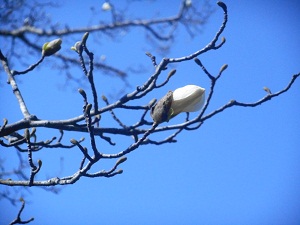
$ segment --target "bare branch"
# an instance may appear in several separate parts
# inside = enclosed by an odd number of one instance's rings
[[[4,68],[24,116],[22,120],[9,124],[6,119],[0,129],[0,144],[5,147],[15,147],[19,153],[27,152],[27,160],[30,171],[29,177],[22,172],[18,180],[0,179],[0,184],[11,186],[51,186],[75,184],[81,177],[110,177],[121,174],[124,170],[117,170],[118,166],[127,160],[124,156],[147,144],[159,145],[177,142],[176,138],[181,132],[199,129],[206,120],[233,106],[256,107],[284,93],[290,89],[300,74],[295,74],[285,88],[273,94],[270,89],[265,88],[267,95],[258,101],[251,103],[246,103],[232,100],[212,112],[206,113],[215,90],[216,84],[229,65],[224,64],[216,75],[208,71],[201,61],[197,57],[209,51],[218,49],[223,46],[226,41],[224,37],[219,41],[228,21],[227,8],[223,2],[218,3],[224,14],[222,23],[212,40],[203,48],[183,57],[164,58],[157,64],[156,57],[149,53],[146,53],[150,58],[155,70],[147,80],[132,91],[114,102],[109,102],[106,96],[101,96],[106,105],[99,108],[97,90],[94,82],[93,75],[95,65],[93,53],[87,48],[87,41],[89,33],[85,33],[80,41],[76,42],[72,49],[77,52],[82,70],[90,85],[93,105],[89,103],[87,93],[82,89],[78,90],[83,98],[83,110],[81,115],[62,120],[53,120],[41,119],[29,113],[13,75],[6,59],[0,51],[0,59]],[[164,86],[169,83],[176,70],[171,70],[163,81],[158,84],[160,75],[166,73],[169,65],[175,63],[192,60],[193,59],[210,82],[207,98],[202,110],[192,119],[187,110],[185,121],[174,125],[167,125],[163,122],[168,122],[171,118],[169,112],[175,112],[170,108],[173,102],[173,92],[169,91],[167,95],[158,101],[154,99],[147,103],[143,103],[144,97],[148,97],[151,92]],[[81,151],[82,157],[79,163],[79,168],[74,174],[64,177],[56,177],[46,180],[35,180],[35,176],[41,169],[42,161],[38,160],[38,166],[33,163],[33,153],[44,148],[72,148],[76,146]],[[183,2],[179,14],[171,19],[167,20],[135,21],[127,22],[115,20],[113,27],[140,26],[145,28],[158,38],[162,38],[161,34],[152,26],[156,24],[168,22],[173,23],[178,23],[188,10]],[[116,145],[111,139],[111,135],[118,136],[132,137],[133,141],[127,146],[117,150],[116,153],[111,153],[101,145],[96,142],[97,136],[111,145]],[[28,128],[38,128],[57,129],[60,133],[57,143],[53,143],[56,137],[45,141],[37,141],[35,129],[29,132]],[[77,140],[73,137],[69,145],[61,143],[65,132],[81,132],[88,135],[90,146],[86,147],[81,143],[84,139]],[[89,172],[97,162],[110,159],[118,159],[113,167],[108,170],[101,170],[94,173]],[[15,30],[23,41],[28,41],[21,32],[29,32],[41,35],[53,35],[52,31],[38,30],[31,27],[24,30]],[[101,126],[100,120],[106,112],[118,124],[120,128]],[[43,58],[22,72],[14,72],[15,75],[29,73],[42,63]],[[126,113],[135,113],[136,116],[127,123],[127,118],[116,114],[117,110],[122,110]],[[165,131],[173,132],[166,137],[155,141],[151,134],[164,132]],[[157,116],[153,116],[153,110],[159,105],[162,109]],[[67,31],[59,30],[54,34],[68,35]],[[146,117],[150,112],[154,121],[147,121]],[[98,29],[113,29],[103,25],[99,25]],[[24,137],[19,133],[25,128]],[[54,54],[54,50],[44,54]],[[84,59],[83,54],[89,56]],[[28,148],[23,148],[26,143]],[[70,33],[80,31],[74,30]]]
[[[10,223],[10,225],[17,224],[25,224],[29,223],[35,219],[33,217],[28,220],[23,221],[21,218],[21,214],[23,211],[25,207],[25,200],[22,198],[20,198],[20,200],[22,203],[22,205],[18,213],[17,218]]]

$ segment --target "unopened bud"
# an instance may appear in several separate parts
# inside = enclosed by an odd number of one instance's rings
[[[176,73],[176,69],[174,69],[170,71],[168,75],[169,78],[175,74]]]
[[[87,104],[85,109],[85,113],[89,113],[92,107],[92,104]]]
[[[83,35],[82,39],[82,43],[85,45],[87,40],[89,36],[89,32],[87,32]]]
[[[121,169],[116,172],[118,174],[122,174],[123,173],[123,169]]]
[[[83,89],[79,88],[78,91],[83,97],[85,100],[87,96],[86,97],[86,93]]]
[[[80,54],[81,54],[83,50],[82,46],[82,42],[81,41],[77,41],[79,42],[76,42],[74,46],[71,47],[71,50],[73,50]]]
[[[228,68],[228,64],[225,64],[221,67],[220,72],[221,73]]]
[[[41,167],[42,165],[42,161],[40,160],[36,161],[38,162],[38,166]]]
[[[31,136],[35,135],[36,131],[36,130],[35,126],[34,128],[32,128],[30,135]]]
[[[226,42],[226,38],[224,37],[222,37],[221,42],[224,43]]]
[[[122,163],[126,161],[127,159],[127,157],[123,157],[121,158],[116,162],[116,166],[117,166]]]
[[[24,137],[27,143],[28,142],[30,141],[30,134],[29,129],[26,128],[24,132]]]
[[[263,88],[268,94],[272,94],[271,90],[267,87],[263,87]]]
[[[105,11],[107,11],[111,10],[112,7],[111,6],[109,2],[104,2],[102,6],[102,10]]]
[[[71,139],[70,142],[75,145],[78,144],[78,141],[74,139]]]
[[[62,39],[58,38],[60,39],[56,39],[50,42],[47,42],[43,45],[42,50],[42,55],[46,57],[46,56],[50,56],[54,54],[60,50],[61,48]]]

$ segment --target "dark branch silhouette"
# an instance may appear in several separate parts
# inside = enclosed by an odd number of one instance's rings
[[[6,148],[14,148],[20,154],[27,153],[27,164],[29,169],[26,174],[22,169],[17,179],[10,179],[10,173],[0,175],[0,185],[29,187],[36,186],[47,187],[73,184],[83,177],[93,178],[98,177],[111,177],[124,173],[119,167],[127,160],[126,155],[138,149],[143,145],[162,145],[176,142],[176,136],[183,132],[199,129],[205,121],[232,107],[256,107],[288,91],[300,75],[300,73],[293,75],[287,86],[277,92],[273,92],[265,86],[266,95],[257,101],[248,103],[231,100],[219,108],[207,113],[207,110],[215,90],[215,86],[227,68],[227,64],[222,66],[218,74],[214,75],[208,71],[198,57],[210,51],[219,49],[226,43],[226,39],[221,36],[228,22],[227,6],[223,3],[218,1],[218,5],[224,14],[223,20],[216,34],[206,46],[200,49],[196,49],[188,55],[177,58],[163,58],[160,62],[156,62],[156,57],[150,53],[146,53],[155,70],[150,77],[132,91],[124,95],[115,101],[111,101],[105,96],[99,97],[94,80],[94,71],[100,68],[109,70],[120,75],[125,73],[117,68],[98,64],[94,60],[94,53],[88,49],[89,36],[98,31],[109,31],[116,28],[141,27],[148,31],[158,40],[172,39],[172,31],[166,35],[157,31],[155,25],[167,23],[175,25],[180,22],[187,26],[186,14],[189,9],[184,0],[177,15],[169,18],[146,20],[119,20],[116,11],[112,11],[113,23],[91,27],[73,29],[67,28],[55,30],[40,29],[32,25],[26,25],[9,30],[0,29],[0,35],[18,39],[36,51],[43,52],[37,62],[20,71],[13,70],[7,57],[0,51],[0,59],[13,93],[17,100],[23,116],[19,121],[12,123],[4,118],[0,131],[0,145]],[[55,120],[42,119],[37,115],[32,114],[26,104],[28,100],[24,98],[15,77],[19,75],[27,75],[38,67],[42,66],[46,57],[50,57],[54,60],[64,59],[70,63],[79,65],[89,85],[91,95],[90,97],[82,87],[78,91],[82,98],[83,105],[81,114],[67,119]],[[137,103],[137,100],[142,100],[153,91],[161,88],[171,81],[177,70],[168,70],[169,65],[186,61],[197,64],[210,82],[210,88],[206,92],[206,100],[204,101],[204,89],[196,87],[193,91],[193,96],[179,101],[181,109],[175,108],[176,99],[174,90],[169,92],[158,101],[154,99],[149,102]],[[35,176],[41,171],[43,165],[42,160],[35,161],[33,155],[38,151],[42,151],[47,148],[78,149],[82,154],[82,158],[78,164],[78,170],[68,176],[62,177],[55,176],[51,178],[38,180]],[[73,56],[64,56],[59,53],[62,41],[75,33],[83,34],[82,39],[75,43],[72,49]],[[115,146],[119,136],[132,138],[132,143],[114,153],[106,153],[104,149],[99,147],[103,141]],[[36,131],[41,128],[57,130],[58,135],[48,140],[36,141]],[[59,35],[60,38],[46,43],[42,47],[26,38],[28,34],[39,36],[45,36],[50,37]],[[110,159],[115,160],[113,165],[110,169],[91,172],[95,165]],[[108,115],[117,123],[118,127],[102,127],[102,120],[104,115]],[[181,112],[186,113],[186,117],[181,123],[170,125],[166,123]],[[68,133],[84,133],[87,137],[78,140],[73,138],[69,141],[65,141],[64,134]],[[136,113],[135,122],[129,122],[117,115],[120,110],[127,114]],[[22,221],[20,217],[26,203],[22,199],[22,206],[17,217],[11,224],[24,223],[29,223],[33,218],[26,221]],[[172,134],[158,140],[153,139],[151,135],[155,133],[161,133],[165,131],[172,131]],[[203,107],[194,118],[190,118],[189,112],[196,111],[192,108],[200,105]],[[167,74],[166,78],[162,81],[157,80],[161,74]],[[89,146],[82,145],[85,139],[89,140]],[[99,99],[105,103],[104,107],[99,107]],[[151,115],[154,121],[147,119],[146,115]]]

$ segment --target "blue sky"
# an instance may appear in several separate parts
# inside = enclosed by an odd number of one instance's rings
[[[256,108],[231,108],[205,122],[200,130],[180,133],[177,143],[159,146],[143,146],[128,156],[128,160],[121,166],[125,173],[114,178],[82,179],[76,184],[62,188],[60,194],[56,195],[37,188],[32,188],[24,198],[29,201],[22,215],[24,219],[34,216],[35,220],[32,224],[234,224],[300,224],[300,191],[300,123],[299,116],[300,82],[296,81],[290,91]],[[232,99],[244,102],[253,102],[267,95],[262,87],[267,86],[274,93],[286,87],[293,74],[300,73],[299,56],[300,43],[299,38],[300,31],[299,20],[300,4],[296,1],[223,1],[228,5],[229,21],[224,33],[227,42],[220,50],[209,52],[199,57],[208,70],[213,74],[217,74],[221,66],[225,63],[229,65],[219,81],[208,112],[215,110]],[[82,100],[72,87],[63,87],[65,79],[56,71],[46,67],[20,78],[20,88],[28,104],[29,110],[40,118],[49,119],[69,118],[81,114]],[[130,65],[142,65],[147,69],[145,73],[129,75],[129,92],[147,79],[153,71],[151,61],[143,54],[148,50],[160,60],[162,56],[158,54],[155,48],[143,39],[144,35],[142,29],[126,34],[121,34],[116,44],[103,35],[98,43],[92,43],[94,33],[90,35],[90,50],[95,52],[95,58],[105,54],[108,63],[125,69]],[[42,153],[33,154],[34,159],[43,159],[43,173],[46,177],[71,175],[78,168],[81,158],[81,154],[78,149],[66,150],[47,149]],[[192,40],[181,28],[177,40],[165,57],[180,57],[191,53],[207,45],[218,30],[223,18],[222,9],[217,9],[203,29],[202,33]],[[145,102],[154,97],[159,98],[168,91],[189,84],[199,85],[209,90],[209,81],[196,64],[192,61],[172,66],[178,70],[168,85],[148,97]],[[48,10],[54,21],[69,23],[73,26],[83,26],[88,23],[90,6],[101,7],[102,2],[87,1],[62,4],[60,8]],[[132,4],[134,15],[152,16],[159,9],[162,15],[173,15],[179,4],[174,1],[161,1],[149,3],[136,3]],[[1,103],[6,107],[0,113],[1,118],[8,118],[10,122],[19,120],[21,115],[9,85],[3,84],[2,88]],[[99,95],[103,93],[109,96],[119,91],[122,81],[99,74],[96,79]],[[12,206],[6,201],[0,201],[2,218],[0,224],[6,224],[14,218],[18,209]],[[124,148],[130,140],[120,139],[121,143],[112,149],[107,143],[99,142],[100,148],[108,152],[114,152]],[[14,150],[1,149],[2,156],[7,159],[7,165],[17,157]],[[95,170],[108,169],[114,162],[101,162]],[[44,134],[49,139],[58,133],[40,130],[40,134]],[[68,40],[63,40],[62,51],[69,51]],[[183,120],[185,116],[179,116],[168,123],[174,124]],[[66,143],[72,137],[81,137],[82,133],[65,138]],[[163,139],[167,134],[161,134],[154,137]],[[108,16],[101,11],[100,17],[104,19]],[[33,62],[38,58],[28,57]],[[63,165],[59,163],[63,156]],[[124,118],[128,115],[119,115]]]

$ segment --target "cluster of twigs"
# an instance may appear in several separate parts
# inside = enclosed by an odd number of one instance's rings
[[[3,8],[6,9],[0,17],[1,20],[5,21],[14,20],[14,25],[8,25],[11,23],[5,22],[6,26],[0,29],[0,36],[8,42],[11,42],[11,49],[10,56],[14,56],[21,61],[23,60],[23,55],[15,51],[18,45],[27,46],[34,52],[40,53],[40,47],[35,40],[38,38],[47,38],[55,36],[64,37],[80,34],[87,32],[92,33],[100,33],[106,35],[112,39],[116,39],[116,30],[122,30],[126,32],[133,28],[144,30],[149,41],[155,45],[156,42],[161,43],[165,43],[163,48],[168,48],[166,43],[171,42],[175,39],[175,32],[181,24],[190,36],[195,36],[206,22],[213,11],[207,1],[200,10],[192,5],[187,5],[185,0],[183,0],[179,6],[177,13],[172,16],[152,19],[144,19],[130,18],[126,14],[126,10],[118,10],[117,6],[110,3],[111,9],[106,13],[111,13],[111,22],[98,21],[96,24],[82,27],[72,28],[67,25],[58,26],[54,26],[52,21],[46,20],[48,11],[44,12],[44,8],[51,7],[57,7],[57,5],[51,1],[43,4],[35,2],[34,5],[22,3],[19,3],[20,6],[14,6],[8,2],[3,2]],[[139,69],[130,66],[126,69],[116,67],[105,62],[96,60],[93,65],[96,69],[100,70],[106,74],[113,75],[125,81],[128,71],[139,71]],[[56,62],[63,71],[67,72],[70,67],[75,65],[79,65],[79,59],[70,55],[58,53],[54,56],[60,60]],[[11,13],[22,9],[22,5],[24,4],[23,8],[28,7],[30,12],[24,21],[14,17],[15,13]],[[67,73],[68,79],[79,82],[81,81],[71,74]]]
[[[106,97],[102,95],[102,100],[106,103],[105,107],[99,108],[98,103],[98,94],[93,79],[93,53],[89,51],[86,43],[88,38],[88,33],[85,34],[80,42],[76,43],[76,48],[83,72],[89,81],[92,92],[93,104],[89,103],[87,94],[83,89],[79,89],[79,92],[84,99],[83,114],[76,117],[65,120],[43,120],[29,113],[24,100],[14,78],[18,74],[28,73],[44,60],[44,56],[35,64],[25,70],[20,72],[10,70],[7,60],[1,52],[0,58],[7,74],[14,93],[19,103],[24,119],[10,125],[6,119],[0,130],[0,135],[3,139],[0,140],[0,144],[5,147],[15,147],[22,152],[28,151],[28,161],[31,168],[30,180],[0,180],[0,184],[15,186],[47,186],[73,184],[82,177],[110,177],[123,172],[116,168],[127,159],[125,155],[137,149],[140,145],[151,144],[158,145],[168,143],[176,142],[175,137],[184,130],[191,130],[198,129],[202,125],[204,121],[232,106],[254,107],[263,103],[283,93],[288,90],[299,75],[299,74],[294,75],[287,87],[276,93],[267,92],[265,97],[253,103],[244,103],[233,100],[216,110],[208,114],[204,115],[214,92],[215,84],[227,67],[226,63],[221,69],[219,73],[215,76],[208,72],[197,56],[211,50],[219,49],[226,42],[224,37],[218,45],[217,43],[227,23],[227,6],[221,2],[217,4],[223,9],[224,15],[224,20],[218,32],[209,44],[203,48],[187,56],[179,58],[164,58],[157,64],[155,57],[148,53],[146,54],[151,58],[155,71],[143,85],[137,87],[133,92],[126,94],[117,101],[110,103]],[[172,63],[177,63],[190,60],[194,60],[200,67],[210,80],[211,82],[210,90],[205,104],[203,108],[195,118],[190,119],[188,113],[184,122],[179,124],[159,126],[159,124],[147,120],[146,116],[157,100],[154,99],[145,105],[133,105],[129,104],[136,100],[144,97],[155,89],[160,88],[170,81],[171,77],[175,74],[176,70],[171,70],[165,81],[158,83],[157,81],[160,74],[167,70],[167,66]],[[41,150],[42,148],[55,148],[71,148],[75,147],[79,148],[83,155],[79,170],[70,176],[61,178],[56,177],[48,180],[38,181],[33,178],[40,170],[43,162],[39,160],[36,166],[32,160],[32,152]],[[134,142],[123,150],[113,154],[102,153],[98,149],[95,137],[99,136],[105,141],[112,145],[116,145],[111,139],[110,135],[120,135],[133,137]],[[72,139],[71,144],[62,144],[63,135],[65,131],[80,132],[84,132],[89,134],[91,152],[81,144],[84,139],[78,140]],[[54,142],[57,138],[41,142],[35,142],[35,132],[38,127],[53,128],[60,131],[60,136],[55,144]],[[121,121],[113,111],[117,109],[130,110],[137,110],[141,111],[140,116],[135,124],[128,125]],[[102,159],[111,159],[118,158],[113,169],[106,171],[101,171],[92,174],[88,172],[95,163]],[[120,126],[120,128],[107,127],[101,127],[101,114],[110,113],[112,117]],[[162,140],[158,141],[147,138],[151,134],[168,130],[174,131],[174,133]],[[27,144],[27,149],[23,149],[19,146],[23,144]],[[88,62],[84,59],[83,54],[88,55]],[[24,135],[18,133],[25,128]]]
[[[27,107],[14,77],[20,74],[25,74],[31,71],[44,61],[44,56],[36,63],[23,71],[13,71],[9,66],[7,58],[0,52],[0,59],[5,71],[8,76],[8,80],[17,99],[24,118],[17,122],[10,124],[5,118],[3,124],[0,129],[0,145],[8,148],[13,146],[20,152],[27,152],[28,156],[27,158],[30,169],[28,180],[0,179],[0,184],[11,186],[49,186],[73,184],[83,177],[112,177],[123,172],[123,170],[117,168],[127,160],[126,155],[143,145],[150,144],[159,145],[169,143],[176,142],[176,136],[184,130],[192,130],[199,129],[204,121],[233,106],[254,107],[274,98],[287,91],[300,75],[300,73],[293,76],[288,85],[283,89],[275,93],[271,93],[267,88],[266,96],[256,102],[250,103],[244,103],[233,100],[212,112],[206,113],[209,104],[213,95],[216,83],[226,69],[227,65],[222,66],[218,74],[216,75],[211,74],[197,57],[207,51],[219,49],[225,42],[225,38],[219,38],[226,26],[227,20],[227,6],[223,3],[218,1],[218,4],[224,12],[224,17],[223,22],[218,31],[209,44],[203,48],[187,56],[179,58],[163,58],[158,64],[153,54],[147,53],[150,58],[152,63],[155,68],[155,72],[141,85],[136,88],[133,92],[127,94],[111,104],[106,97],[102,95],[102,99],[107,105],[99,109],[97,90],[93,80],[94,60],[94,54],[88,50],[87,41],[89,33],[84,34],[82,40],[77,43],[74,49],[77,53],[84,74],[89,82],[92,93],[92,103],[90,103],[87,94],[83,89],[78,89],[83,101],[83,113],[76,117],[65,120],[49,120],[39,119],[38,116],[30,113]],[[171,69],[166,79],[162,82],[158,84],[158,78],[160,74],[165,73],[169,64],[193,60],[207,76],[210,81],[210,88],[205,105],[196,117],[190,119],[188,112],[186,118],[182,123],[173,125],[158,124],[147,120],[146,116],[157,101],[155,99],[144,105],[134,105],[135,100],[141,99],[154,90],[162,87],[169,82],[176,71]],[[35,177],[42,168],[42,161],[40,160],[35,164],[32,158],[33,153],[44,148],[78,148],[82,153],[82,159],[79,164],[79,169],[73,174],[69,176],[60,178],[56,177],[46,180],[36,180]],[[133,137],[133,143],[124,149],[116,153],[111,154],[100,152],[95,137],[99,137],[113,146],[115,144],[111,139],[111,135],[116,135],[129,136]],[[134,124],[130,125],[123,122],[113,111],[117,109],[126,110],[126,111],[135,110],[140,112],[140,116]],[[55,129],[60,132],[59,137],[50,140],[39,142],[36,141],[36,131],[39,127]],[[70,139],[70,144],[62,144],[63,138],[65,132],[83,132],[88,134],[91,146],[87,147],[82,145],[83,139],[78,140],[74,139]],[[91,169],[100,159],[117,159],[113,167],[108,170],[103,170],[93,173],[89,172]],[[121,126],[118,128],[110,127],[106,128],[101,126],[101,116],[107,112]],[[159,141],[150,139],[151,134],[169,130],[174,133]],[[24,207],[24,200],[23,202],[22,211]],[[85,53],[87,59],[83,57]],[[26,144],[26,148],[21,147]]]

